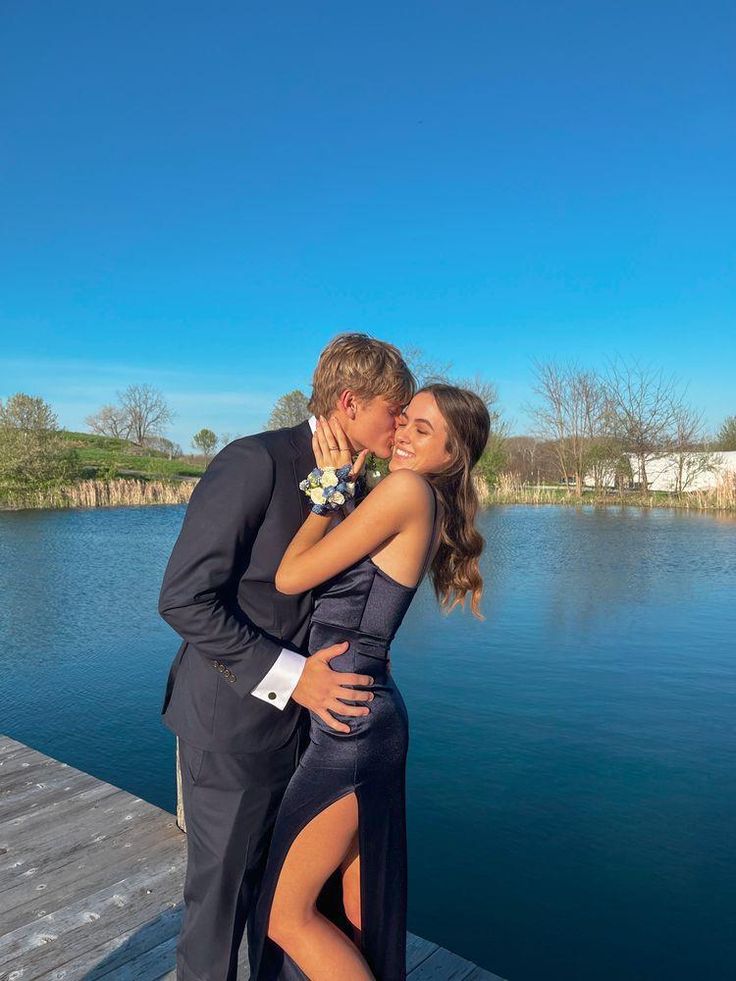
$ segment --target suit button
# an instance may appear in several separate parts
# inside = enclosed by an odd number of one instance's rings
[[[218,663],[218,669],[221,673],[225,671],[226,670],[224,665],[220,663],[219,665]]]
[[[269,692],[268,694],[268,698],[273,700],[274,699],[277,697],[276,692]]]
[[[237,681],[237,676],[231,673],[231,674],[228,680],[232,682],[233,683]]]

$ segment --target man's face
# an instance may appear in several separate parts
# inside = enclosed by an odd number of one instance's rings
[[[378,395],[369,402],[358,402],[355,407],[355,418],[346,420],[346,433],[356,452],[366,448],[379,458],[388,459],[392,453],[395,432],[403,407],[402,403],[389,401]]]

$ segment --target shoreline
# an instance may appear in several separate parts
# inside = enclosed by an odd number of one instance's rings
[[[72,485],[18,493],[14,500],[0,502],[0,513],[33,510],[64,510],[109,507],[136,507],[148,505],[179,505],[187,503],[198,480],[189,478],[176,480],[162,479],[119,478],[112,480],[85,480]],[[703,513],[736,514],[736,499],[730,490],[695,491],[678,494],[661,491],[644,494],[640,492],[585,492],[581,497],[562,488],[536,487],[505,489],[487,487],[481,477],[475,482],[482,508],[498,505],[524,505],[529,506],[552,505],[567,507],[590,506],[612,508],[665,508]]]

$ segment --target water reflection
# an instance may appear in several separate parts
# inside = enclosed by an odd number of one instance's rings
[[[729,930],[736,915],[732,821],[736,806],[736,604],[736,523],[733,516],[636,509],[502,506],[483,513],[484,623],[459,610],[447,617],[439,613],[429,584],[424,582],[392,648],[392,669],[408,705],[411,721],[408,791],[410,862],[410,928],[515,981],[538,979],[727,978],[736,956]],[[84,511],[0,513],[0,727],[10,735],[171,810],[174,806],[173,741],[158,718],[165,678],[179,639],[156,614],[158,587],[185,508],[164,506]]]

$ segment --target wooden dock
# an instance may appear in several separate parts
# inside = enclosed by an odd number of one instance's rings
[[[126,792],[0,734],[0,981],[96,981],[103,978],[124,981],[150,981],[175,978],[175,946],[181,918],[181,896],[186,856],[186,838],[176,825],[174,815]],[[497,977],[432,942],[408,933],[407,954],[410,981],[502,981]],[[241,949],[240,981],[248,978],[245,943]]]

